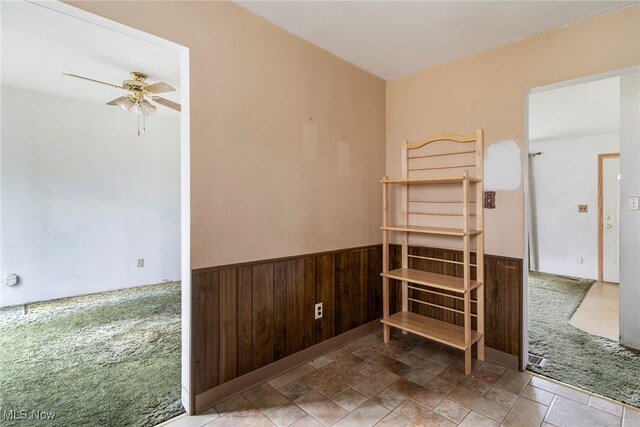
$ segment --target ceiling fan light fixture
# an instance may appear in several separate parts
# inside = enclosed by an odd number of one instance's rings
[[[142,109],[142,113],[147,116],[151,115],[155,113],[157,109],[157,107],[146,100],[142,100],[139,104],[140,108]]]
[[[133,106],[135,105],[134,101],[127,97],[126,97],[122,99],[116,102],[116,103],[122,110],[126,111],[130,111]]]
[[[139,103],[137,101],[130,110],[139,115],[143,115],[143,110]]]

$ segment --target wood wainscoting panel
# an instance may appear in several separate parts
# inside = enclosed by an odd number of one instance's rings
[[[194,349],[193,369],[195,393],[199,394],[323,342],[351,331],[380,318],[382,314],[382,250],[380,245],[375,245],[288,258],[193,270],[193,319]],[[486,346],[519,357],[520,343],[522,260],[485,255],[485,301]],[[437,273],[462,276],[462,267],[413,257],[409,266]],[[458,251],[410,246],[410,254],[461,261],[462,254]],[[459,314],[412,303],[409,308],[416,312],[460,324],[463,318]],[[401,311],[401,282],[390,281],[391,311]],[[401,267],[401,249],[398,244],[390,247],[390,268]],[[446,298],[412,291],[411,296],[422,299],[436,298],[441,304]],[[323,318],[314,320],[314,304],[323,302]],[[446,303],[456,309],[460,302],[452,299]]]
[[[319,343],[334,336],[335,330],[335,311],[334,307],[335,303],[335,253],[317,255],[316,260],[316,303],[321,302],[323,305],[323,316],[316,320],[314,315],[315,335],[315,343]]]
[[[220,282],[219,286],[220,292],[220,374],[220,383],[228,381],[236,377],[238,368],[238,287],[237,283],[238,271],[236,268],[220,271]]]
[[[382,290],[380,273],[382,272],[382,246],[377,246],[368,249],[367,258],[367,268],[368,310],[365,322],[371,321],[382,317]]]
[[[489,347],[521,358],[521,347],[522,296],[523,262],[519,259],[505,258],[485,255],[485,278],[486,282],[485,291],[485,328],[486,334],[485,343]]]
[[[304,280],[303,284],[304,288],[304,299],[305,303],[304,308],[304,316],[302,320],[304,324],[304,347],[306,348],[316,344],[315,340],[314,307],[316,300],[316,260],[314,256],[308,256],[304,258]]]
[[[252,266],[242,266],[238,268],[238,365],[237,377],[246,374],[252,371],[252,301]]]
[[[196,390],[206,390],[219,385],[219,308],[219,272],[215,271],[210,274],[194,276],[192,283],[194,303],[192,307],[194,313],[198,314],[193,317],[194,353],[195,353],[194,366],[196,375],[194,377]]]
[[[273,277],[273,360],[278,360],[287,356],[287,278],[287,261],[278,261],[274,262]]]
[[[381,247],[377,245],[281,259],[203,269],[193,271],[194,308],[193,315],[194,351],[193,371],[196,395],[204,392],[339,335],[343,334],[379,318],[381,313]],[[323,318],[315,320],[314,315],[314,304],[323,302]]]
[[[286,327],[287,356],[299,352],[305,348],[305,324],[310,322],[306,320],[306,316],[310,316],[305,309],[305,280],[304,269],[305,263],[303,258],[287,260],[287,293],[286,298],[287,310]]]
[[[252,362],[252,369],[257,369],[271,363],[274,359],[274,335],[273,331],[274,317],[273,273],[274,269],[274,263],[270,262],[268,263],[263,263],[253,266],[252,271],[253,276],[252,283],[252,353],[253,357]]]

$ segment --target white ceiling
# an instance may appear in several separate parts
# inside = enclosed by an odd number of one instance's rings
[[[529,141],[561,139],[595,135],[618,133],[620,128],[620,77],[614,77],[586,83],[569,86],[531,94],[529,98]]]
[[[392,1],[254,1],[235,0],[237,4],[288,31],[384,79],[393,79],[473,53],[489,49],[582,19],[634,3],[629,1]]]
[[[105,103],[122,95],[123,90],[61,75],[65,72],[84,76],[114,84],[121,84],[123,80],[130,78],[129,71],[139,71],[149,74],[149,82],[164,81],[179,89],[180,66],[178,54],[163,48],[40,6],[22,1],[0,1],[2,44],[2,64],[1,83],[6,85],[101,103]],[[179,91],[161,95],[168,99],[179,102]],[[159,106],[158,110],[160,114],[180,115],[172,110]]]

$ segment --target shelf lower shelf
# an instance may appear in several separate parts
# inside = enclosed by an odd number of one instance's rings
[[[463,278],[406,268],[399,268],[385,273],[381,273],[381,276],[396,280],[405,281],[426,286],[463,294],[468,291],[476,288],[483,283],[474,280],[470,280],[470,286],[468,290],[464,290],[464,282]]]
[[[441,321],[427,317],[408,311],[400,311],[390,316],[386,319],[381,320],[382,323],[426,338],[461,350],[465,350],[482,338],[482,334],[474,330],[471,331],[471,340],[469,346],[465,346],[464,333],[464,328],[450,323]]]

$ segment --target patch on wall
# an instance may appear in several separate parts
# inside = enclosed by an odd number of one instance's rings
[[[521,151],[516,141],[512,140],[503,140],[488,147],[485,154],[484,167],[484,176],[485,190],[516,190],[521,185]]]

